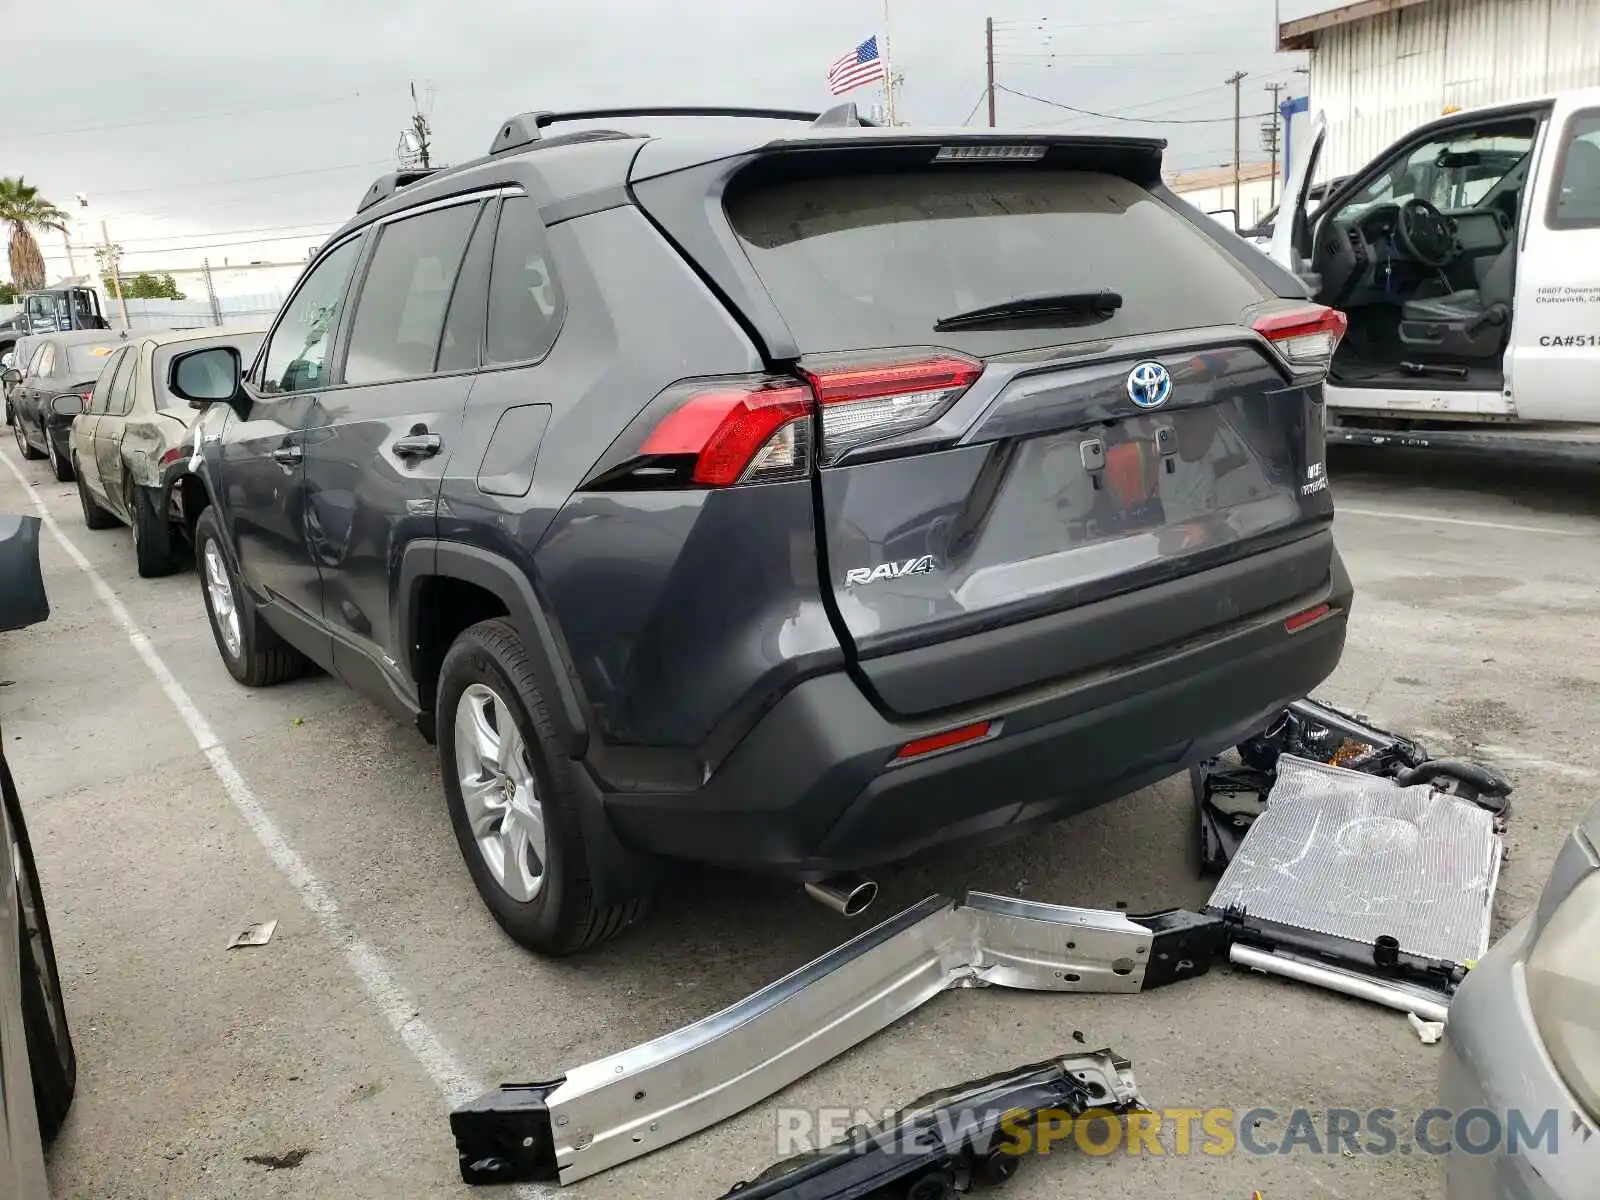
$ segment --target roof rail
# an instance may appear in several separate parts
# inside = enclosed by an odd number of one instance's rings
[[[366,210],[391,196],[403,188],[430,176],[443,168],[430,168],[395,171],[381,176],[372,183],[356,208],[358,213]]]
[[[561,112],[543,111],[518,114],[504,122],[496,134],[489,151],[492,156],[523,148],[540,140],[544,129],[554,124],[582,121],[637,117],[720,117],[781,120],[806,122],[820,127],[871,126],[874,122],[861,118],[855,104],[842,104],[825,112],[729,106],[663,106],[597,109]]]

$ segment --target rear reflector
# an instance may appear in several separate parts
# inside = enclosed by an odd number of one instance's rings
[[[983,363],[960,355],[942,354],[933,357],[884,362],[816,361],[802,363],[801,372],[810,381],[822,411],[822,448],[819,462],[829,466],[853,448],[927,425],[938,417],[982,375]]]
[[[894,756],[895,761],[905,761],[987,738],[991,734],[992,722],[985,721],[957,728],[908,742],[898,750]]]
[[[1266,338],[1289,365],[1297,369],[1327,369],[1339,344],[1346,332],[1348,323],[1345,314],[1335,309],[1314,305],[1283,311],[1270,312],[1259,317],[1253,322],[1252,328]]]
[[[170,449],[163,454],[158,462],[164,467],[172,464],[191,455],[193,447],[189,445],[181,445]]]
[[[1292,633],[1316,623],[1331,613],[1331,605],[1323,603],[1292,616],[1285,620],[1284,625],[1286,632]]]

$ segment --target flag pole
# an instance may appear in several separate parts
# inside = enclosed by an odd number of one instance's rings
[[[895,104],[895,83],[892,60],[890,53],[890,0],[884,0],[883,7],[884,12],[882,34],[883,38],[882,53],[884,72],[885,110],[885,120],[887,125],[892,126],[896,124]]]

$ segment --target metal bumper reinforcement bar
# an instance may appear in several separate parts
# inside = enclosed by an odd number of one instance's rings
[[[472,1184],[529,1181],[571,1183],[627,1162],[708,1128],[773,1095],[951,988],[992,986],[1063,993],[1134,993],[1205,973],[1225,945],[1224,921],[1183,910],[1140,916],[971,893],[962,901],[932,896],[716,1014],[637,1047],[570,1069],[556,1081],[502,1086],[450,1114],[464,1181]]]

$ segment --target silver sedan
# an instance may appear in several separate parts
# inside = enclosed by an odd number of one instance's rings
[[[1600,809],[1598,805],[1565,842],[1535,912],[1511,930],[1469,973],[1450,1006],[1441,1076],[1440,1105],[1460,1121],[1475,1112],[1480,1132],[1501,1132],[1484,1138],[1479,1154],[1456,1146],[1446,1158],[1447,1200],[1590,1200],[1600,1194]]]

